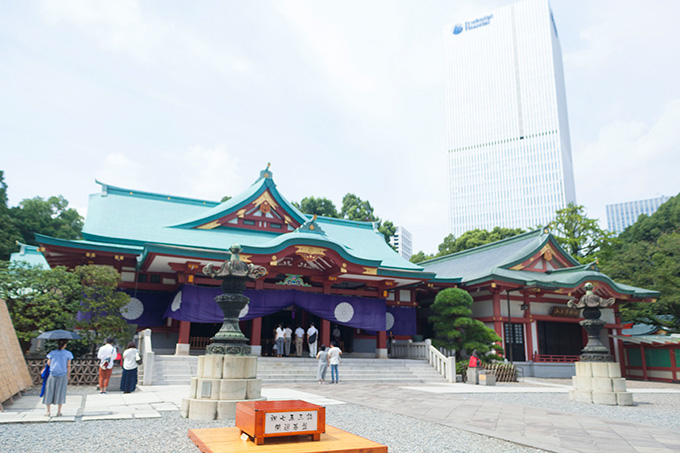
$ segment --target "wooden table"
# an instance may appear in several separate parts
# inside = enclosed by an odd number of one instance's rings
[[[189,430],[188,436],[203,453],[250,453],[254,452],[267,453],[317,453],[321,452],[338,453],[388,453],[388,447],[326,424],[326,432],[320,435],[320,439],[317,443],[310,441],[309,436],[293,436],[266,438],[263,445],[257,445],[250,440],[241,440],[241,431],[238,427],[224,428],[198,429]]]

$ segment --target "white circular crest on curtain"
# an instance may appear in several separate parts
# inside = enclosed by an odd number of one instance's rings
[[[349,322],[353,318],[354,314],[354,310],[353,306],[349,303],[345,302],[341,302],[336,306],[334,311],[334,315],[337,321],[342,322]]]
[[[133,320],[138,318],[142,315],[144,311],[144,307],[142,302],[137,298],[132,297],[128,303],[124,306],[120,308],[120,312],[123,317],[128,320]]]
[[[175,296],[171,305],[171,309],[172,311],[176,311],[180,308],[182,301],[182,291],[180,290]]]
[[[249,304],[246,304],[242,310],[240,311],[239,315],[239,319],[244,317],[248,314],[249,310]]]
[[[389,312],[386,312],[386,331],[389,331],[393,327],[395,319],[393,314]]]

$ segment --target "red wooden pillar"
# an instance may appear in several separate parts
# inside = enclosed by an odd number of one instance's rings
[[[179,326],[179,335],[178,344],[190,344],[190,330],[191,322],[187,321],[180,321]]]
[[[492,293],[493,301],[493,310],[494,330],[497,335],[503,338],[503,326],[501,310],[501,298],[500,291],[494,289]],[[503,346],[503,344],[500,345]]]
[[[387,338],[386,331],[381,331],[377,332],[377,348],[380,349],[386,349],[387,347]]]
[[[678,380],[680,377],[680,373],[678,373],[678,365],[676,359],[676,353],[675,355],[676,348],[670,347],[668,349],[670,355],[670,359],[671,367],[672,373],[671,371],[672,380]]]
[[[318,345],[323,344],[327,347],[331,346],[330,345],[331,332],[330,321],[325,319],[321,319],[320,333],[321,343]],[[326,282],[323,286],[323,293],[329,295],[331,294],[331,286],[330,282]]]
[[[330,345],[330,340],[331,334],[330,321],[325,319],[322,319],[321,324],[321,343],[319,344],[323,344],[327,347],[331,346]]]
[[[643,344],[640,344],[641,361],[643,370],[643,378],[644,380],[648,380],[646,362],[645,353]]]
[[[190,351],[190,330],[191,322],[187,321],[180,321],[179,326],[178,343],[176,344],[176,348],[175,355],[189,355]]]
[[[252,322],[251,329],[251,338],[250,340],[251,346],[261,346],[261,337],[262,321],[262,317],[257,317],[259,318],[255,318],[250,322]]]
[[[531,318],[530,306],[529,301],[529,296],[527,293],[523,293],[523,304],[528,307],[524,312],[524,317],[529,319],[530,322],[524,324],[525,328],[526,348],[526,361],[533,361],[534,352],[533,345],[533,322]]]

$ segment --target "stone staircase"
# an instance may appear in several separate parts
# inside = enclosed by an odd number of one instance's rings
[[[401,383],[446,382],[444,378],[430,365],[424,360],[394,359],[343,358],[339,367],[340,381],[345,382]],[[316,382],[317,360],[310,358],[288,358],[258,357],[258,378],[263,380],[263,384],[278,383],[293,383]],[[192,376],[196,376],[198,360],[197,356],[191,356],[155,355],[152,385],[175,385],[188,384]],[[144,373],[142,364],[140,371],[140,382]],[[326,379],[330,381],[330,367],[327,372]]]

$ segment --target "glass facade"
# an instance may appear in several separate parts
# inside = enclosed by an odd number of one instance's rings
[[[491,229],[497,226],[531,228],[549,223],[554,217],[555,211],[575,201],[575,194],[561,50],[548,0],[526,0],[477,17],[464,18],[444,28],[446,118],[450,192],[451,232],[457,237],[466,231],[477,228]]]
[[[666,196],[661,196],[657,198],[642,200],[606,205],[606,211],[608,227],[609,231],[617,233],[621,233],[629,226],[635,223],[641,214],[652,215],[660,206],[670,198]]]

